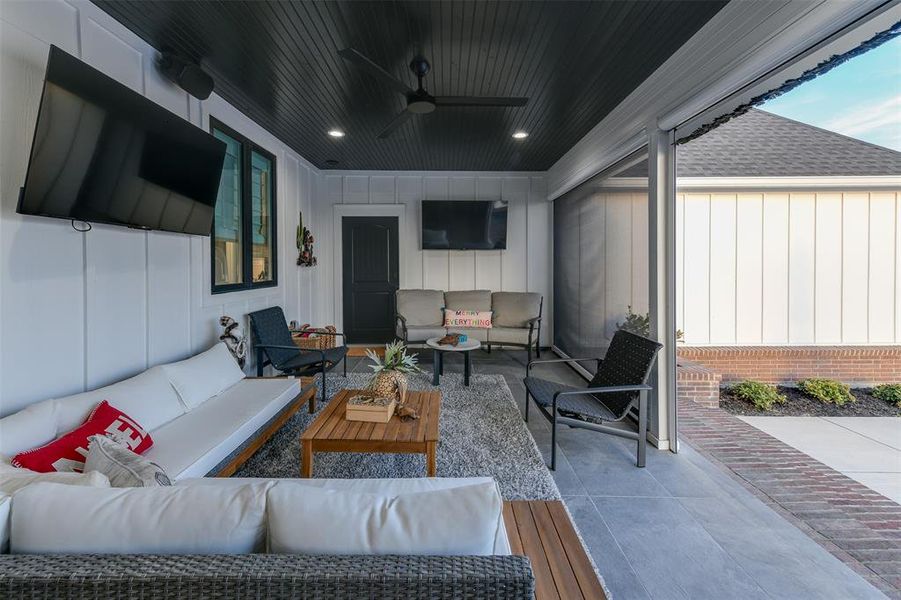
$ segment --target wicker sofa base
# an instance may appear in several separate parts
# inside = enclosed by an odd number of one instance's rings
[[[274,598],[338,600],[377,599],[429,600],[474,599],[529,600],[534,599],[535,585],[528,558],[521,556],[322,556],[264,554],[242,555],[89,555],[0,555],[0,597],[7,599],[100,599],[201,598],[205,599]]]

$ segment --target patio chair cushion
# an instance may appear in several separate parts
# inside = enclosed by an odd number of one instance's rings
[[[498,327],[512,327],[517,328],[528,327],[527,320],[540,316],[541,306],[541,294],[529,292],[494,292],[491,296],[491,307],[494,313],[494,325]]]
[[[559,397],[557,405],[558,412],[566,416],[581,418],[585,417],[609,421],[615,421],[621,418],[606,407],[592,394],[587,393],[576,395]],[[551,407],[555,392],[574,391],[581,389],[560,383],[533,377],[525,377],[524,383],[530,395],[534,398],[535,402],[543,407]]]
[[[315,351],[300,352],[298,356],[278,365],[279,370],[285,371],[289,371],[317,365],[321,362],[322,355]],[[325,356],[325,360],[330,363],[335,364],[344,358],[347,352],[347,348],[343,346],[323,350]]]
[[[447,327],[447,331],[451,333],[459,333],[467,335],[470,339],[477,340],[481,342],[487,342],[489,338],[489,333],[490,329],[484,328]]]
[[[398,314],[405,318],[408,327],[419,326],[441,327],[443,322],[444,292],[440,290],[409,289],[411,290],[396,290],[396,310]]]

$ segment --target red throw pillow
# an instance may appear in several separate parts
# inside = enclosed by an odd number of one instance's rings
[[[11,461],[14,466],[28,469],[38,472],[69,471],[82,472],[87,454],[88,438],[93,435],[100,434],[109,437],[137,454],[141,454],[151,447],[153,443],[151,436],[135,421],[127,415],[104,400],[96,406],[82,425],[51,442],[40,447],[17,454]]]

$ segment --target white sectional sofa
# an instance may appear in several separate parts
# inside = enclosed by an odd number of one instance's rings
[[[157,366],[131,378],[87,392],[38,402],[0,420],[0,459],[7,463],[16,453],[40,446],[79,426],[98,403],[105,399],[134,419],[151,434],[155,444],[143,455],[164,468],[171,478],[201,477],[212,472],[259,429],[292,403],[301,393],[300,380],[284,378],[246,378],[224,345],[220,343],[207,351],[180,362]]]

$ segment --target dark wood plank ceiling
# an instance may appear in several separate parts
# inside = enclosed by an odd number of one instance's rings
[[[158,49],[173,49],[202,64],[216,81],[216,92],[320,168],[411,170],[546,170],[725,5],[725,1],[520,2],[287,2],[95,0],[96,4]],[[440,108],[432,114],[416,115],[386,140],[377,139],[377,133],[405,107],[405,100],[392,87],[345,62],[336,52],[346,47],[355,48],[413,87],[416,81],[407,66],[414,55],[421,53],[433,64],[424,86],[434,95],[528,96],[528,105],[515,108]],[[346,131],[346,138],[335,140],[325,133],[333,127]],[[513,140],[510,135],[519,128],[530,133],[526,140]]]

